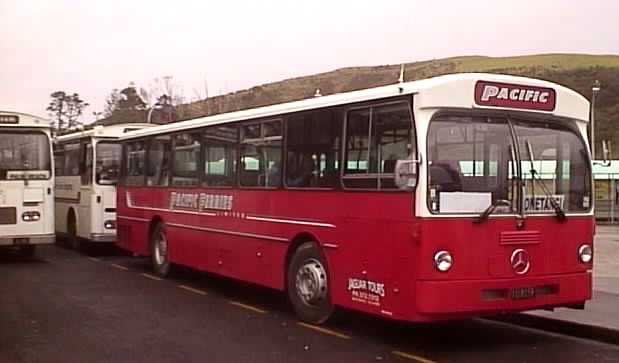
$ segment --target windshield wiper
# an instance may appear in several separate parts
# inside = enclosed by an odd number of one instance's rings
[[[478,217],[473,220],[474,223],[480,223],[484,221],[494,212],[496,208],[500,206],[511,207],[512,205],[510,201],[502,199],[498,199],[491,203],[492,204],[482,212]]]
[[[566,216],[564,211],[561,207],[556,201],[553,196],[548,190],[541,179],[536,179],[540,177],[534,166],[534,158],[531,144],[529,140],[525,141],[530,162],[531,166],[530,172],[532,176],[532,182],[535,186],[535,181],[539,181],[539,185],[541,186],[542,190],[549,201],[555,212],[556,217],[561,221],[566,220]]]
[[[511,207],[512,205],[510,201],[503,199],[497,199],[489,206],[477,217],[472,221],[475,223],[481,223],[486,220],[487,220],[490,215],[494,212],[496,208],[500,206]]]

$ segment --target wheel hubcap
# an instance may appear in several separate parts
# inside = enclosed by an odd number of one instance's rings
[[[159,232],[155,241],[155,258],[156,262],[158,265],[162,265],[166,263],[167,259],[167,241],[164,234],[160,232]]]
[[[305,304],[310,305],[316,305],[326,298],[327,292],[327,277],[325,269],[321,262],[315,259],[309,259],[301,266],[296,275],[296,290],[298,295]]]

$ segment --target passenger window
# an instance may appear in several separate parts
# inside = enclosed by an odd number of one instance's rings
[[[172,185],[177,186],[193,186],[198,185],[199,181],[198,168],[200,154],[201,142],[200,134],[196,133],[185,133],[174,136],[174,157],[173,166]]]
[[[81,185],[88,185],[92,184],[93,166],[93,153],[92,142],[88,141],[82,144],[82,152],[83,164],[81,172]]]
[[[235,126],[219,126],[206,129],[204,133],[204,173],[205,177],[203,185],[207,186],[234,186],[236,183],[237,147],[238,149],[238,128]]]
[[[73,143],[71,144],[66,144],[64,148],[65,152],[64,175],[69,176],[80,176],[80,143]]]
[[[241,126],[241,167],[240,182],[242,186],[246,186],[277,187],[281,186],[281,162],[282,134],[281,121],[270,121],[266,122],[256,123]]]
[[[168,135],[155,137],[151,139],[148,154],[148,166],[147,185],[152,186],[168,186],[171,168],[171,137]]]
[[[125,164],[125,184],[130,185],[139,186],[144,185],[145,167],[145,141],[137,141],[126,145],[127,150]]]
[[[55,176],[63,176],[64,174],[64,169],[65,155],[63,145],[57,145],[55,146],[54,155],[54,164]]]
[[[286,141],[287,145],[286,174],[285,182],[288,187],[303,188],[331,188],[337,185],[339,174],[339,162],[341,135],[341,119],[334,110],[323,110],[322,111],[310,112],[295,115],[288,119]]]
[[[404,102],[353,110],[348,113],[347,121],[345,174],[343,178],[344,185],[349,188],[378,189],[397,189],[394,180],[394,171],[397,160],[410,158],[413,153],[412,117],[408,104]]]

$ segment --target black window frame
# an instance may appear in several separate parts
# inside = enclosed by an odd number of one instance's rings
[[[413,107],[414,103],[413,95],[393,98],[380,100],[374,100],[349,106],[344,109],[344,116],[342,142],[340,176],[340,187],[346,191],[375,192],[397,193],[398,192],[411,192],[411,189],[389,188],[381,188],[380,183],[381,175],[390,177],[394,177],[394,173],[377,173],[355,174],[346,174],[346,169],[348,154],[347,144],[348,140],[348,117],[350,112],[358,110],[369,109],[392,105],[402,104],[406,104],[410,115],[411,124],[410,127],[410,139],[411,153],[417,161],[419,153],[417,138],[418,131],[416,125],[415,115]],[[364,188],[348,187],[344,184],[346,179],[376,179],[377,183],[375,188]],[[416,191],[417,187],[416,185],[412,192]],[[370,123],[374,121],[370,117]]]
[[[285,119],[284,115],[277,115],[273,117],[252,119],[237,123],[239,135],[238,140],[237,169],[237,188],[242,189],[253,189],[276,190],[284,188],[283,177],[285,161],[284,157],[285,141]],[[243,171],[242,167],[243,151],[243,145],[248,143],[243,143],[243,126],[261,125],[260,130],[260,137],[249,139],[250,140],[261,140],[266,141],[273,140],[281,142],[279,148],[280,158],[279,183],[277,186],[261,185],[242,185]],[[264,136],[263,124],[271,123],[274,122],[280,122],[280,136]],[[265,173],[269,170],[267,169]]]
[[[227,189],[240,188],[240,166],[241,142],[240,140],[242,123],[235,122],[233,123],[226,123],[209,126],[198,129],[202,136],[201,151],[200,150],[201,159],[200,168],[201,177],[198,185],[203,188]],[[234,161],[234,174],[232,182],[230,185],[209,185],[207,182],[207,178],[209,174],[206,173],[206,149],[208,145],[207,131],[223,127],[229,127],[235,129],[236,139],[234,143],[235,156]]]
[[[283,141],[283,156],[282,161],[283,165],[282,178],[282,182],[283,188],[290,190],[303,191],[320,191],[341,190],[341,175],[343,160],[344,131],[345,123],[344,119],[346,111],[342,106],[331,106],[329,107],[318,108],[290,113],[284,116]],[[332,114],[331,119],[340,123],[338,136],[339,138],[338,142],[337,157],[334,161],[338,164],[338,169],[334,175],[335,179],[331,186],[296,186],[288,184],[289,150],[290,143],[289,134],[290,122],[300,122],[291,120],[309,114],[323,113],[328,112]]]
[[[197,188],[201,187],[203,178],[203,171],[200,166],[202,165],[204,140],[202,134],[204,128],[198,128],[194,129],[189,129],[167,134],[161,134],[156,136],[171,135],[171,158],[170,165],[171,169],[168,187],[177,188]],[[198,153],[198,157],[196,161],[196,184],[179,185],[175,185],[173,181],[175,177],[183,177],[175,175],[176,169],[176,148],[177,138],[184,134],[195,135],[195,139],[200,141]],[[157,137],[153,135],[152,137]]]
[[[171,183],[173,163],[173,133],[163,133],[159,134],[150,135],[144,138],[146,141],[146,152],[145,165],[146,169],[145,178],[145,186],[153,188],[168,188],[172,187]],[[167,183],[164,185],[159,184],[155,185],[148,185],[150,174],[150,155],[152,146],[154,140],[160,137],[169,137],[170,147],[168,158],[169,165],[168,166],[169,171],[167,178]]]

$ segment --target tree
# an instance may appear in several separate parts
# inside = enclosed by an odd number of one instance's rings
[[[143,100],[147,103],[148,107],[152,107],[156,105],[160,105],[161,97],[167,97],[166,104],[173,106],[176,106],[184,103],[185,99],[183,95],[183,90],[179,83],[178,83],[173,80],[173,76],[166,76],[159,78],[155,78],[149,85],[148,89],[142,88],[140,90],[140,94]]]
[[[132,82],[129,86],[119,91],[118,89],[113,89],[111,93],[107,97],[103,112],[105,117],[109,117],[119,111],[143,111],[147,109],[147,103],[142,99]]]
[[[133,83],[129,83],[131,84],[119,92],[121,96],[118,102],[118,110],[147,110],[147,105],[141,97]]]
[[[103,116],[107,118],[111,116],[118,107],[119,102],[121,98],[121,97],[120,93],[118,89],[113,89],[111,93],[107,97],[103,112]]]
[[[78,93],[68,94],[63,91],[56,91],[50,95],[52,99],[46,110],[47,110],[52,118],[52,127],[57,133],[80,125],[79,119],[85,108],[89,106],[89,104],[80,98]]]

